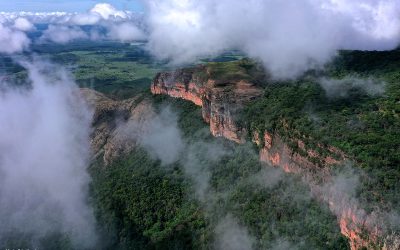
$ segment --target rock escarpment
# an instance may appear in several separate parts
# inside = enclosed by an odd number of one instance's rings
[[[179,70],[175,72],[171,72],[159,73],[156,77],[151,87],[152,94],[165,94],[177,98],[181,98],[192,102],[197,105],[202,107],[202,114],[205,121],[210,124],[210,129],[212,134],[217,137],[224,137],[238,143],[245,143],[248,132],[236,122],[236,118],[239,114],[241,110],[249,101],[262,95],[262,90],[250,82],[244,80],[228,82],[224,80],[209,79],[203,82],[197,74],[201,73],[206,70],[203,66],[188,70]]]
[[[125,124],[127,120],[134,120],[138,124],[144,123],[148,118],[154,114],[151,101],[141,98],[141,96],[137,96],[130,99],[119,101],[114,100],[100,93],[90,89],[81,89],[81,93],[82,95],[94,112],[92,124],[93,128],[91,136],[91,145],[94,159],[99,159],[100,157],[106,167],[108,165],[120,157],[128,154],[134,150],[137,145],[135,138],[127,136],[121,124]],[[140,129],[140,125],[135,128]]]
[[[346,164],[347,158],[345,154],[339,150],[333,147],[327,147],[318,145],[330,154],[323,156],[311,149],[307,149],[307,145],[301,140],[292,141],[291,143],[285,143],[279,135],[264,132],[262,139],[257,131],[253,135],[253,142],[260,146],[260,160],[271,165],[281,167],[285,172],[290,173],[300,174],[309,185],[314,196],[319,200],[328,204],[329,208],[337,217],[342,234],[348,238],[351,249],[356,250],[364,247],[369,248],[378,248],[382,243],[384,235],[384,223],[379,219],[385,216],[374,213],[368,214],[365,210],[361,208],[356,200],[344,190],[331,181],[333,177],[331,166]],[[294,144],[298,147],[295,150],[289,146]]]
[[[239,80],[221,81],[213,78],[206,66],[172,72],[159,73],[154,80],[150,90],[154,94],[163,94],[190,101],[202,108],[203,119],[210,124],[211,133],[215,136],[224,137],[238,143],[244,143],[248,138],[252,138],[253,142],[260,147],[260,160],[269,164],[280,167],[285,171],[302,175],[310,187],[316,198],[327,203],[333,213],[337,215],[342,234],[349,239],[351,249],[370,248],[382,248],[385,233],[378,214],[364,211],[353,198],[348,196],[344,193],[339,193],[323,183],[329,183],[333,177],[331,168],[335,165],[344,165],[347,160],[346,154],[333,147],[317,145],[328,154],[321,155],[303,142],[301,138],[289,141],[285,140],[278,134],[268,131],[248,131],[238,123],[238,116],[247,103],[263,94],[263,90],[250,81],[237,78]]]

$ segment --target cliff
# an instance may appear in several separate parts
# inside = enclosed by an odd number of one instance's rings
[[[324,156],[319,155],[315,150],[308,149],[304,142],[300,140],[295,141],[288,144],[284,142],[279,135],[265,132],[262,140],[256,131],[253,137],[253,142],[260,146],[260,160],[271,165],[281,167],[286,173],[301,174],[310,187],[313,194],[317,199],[328,204],[330,209],[337,217],[342,234],[348,238],[352,250],[356,250],[365,247],[368,249],[375,248],[381,244],[384,236],[384,226],[378,214],[374,213],[369,214],[363,209],[359,205],[357,201],[340,188],[331,183],[332,177],[332,167],[336,165],[342,165],[346,164],[347,158],[345,154],[339,150],[333,147],[323,148],[322,144],[318,146],[331,153],[330,155]],[[298,144],[296,150],[290,147],[294,143]]]
[[[129,99],[120,101],[111,99],[103,94],[90,89],[81,89],[81,93],[82,95],[94,112],[92,124],[92,131],[90,141],[94,159],[102,159],[104,166],[108,166],[113,161],[120,157],[128,154],[134,150],[137,145],[135,138],[127,136],[120,125],[129,120],[134,120],[139,124],[145,121],[149,116],[153,115],[153,109],[150,101],[142,98],[140,95]],[[136,127],[140,130],[140,125]]]
[[[245,80],[233,81],[229,81],[209,78],[208,76],[202,81],[200,74],[208,70],[204,67],[200,67],[188,70],[179,70],[175,72],[158,73],[151,87],[152,94],[165,94],[175,98],[181,98],[192,102],[197,105],[202,107],[202,114],[205,121],[210,124],[210,130],[213,135],[217,137],[224,137],[238,143],[243,143],[246,141],[247,131],[235,121],[240,112],[249,101],[262,95],[262,89],[250,82]]]
[[[249,138],[260,147],[260,160],[267,163],[281,168],[285,171],[302,175],[309,185],[316,198],[327,203],[330,209],[337,217],[342,234],[349,239],[351,249],[374,248],[382,247],[385,233],[378,214],[374,213],[369,214],[357,205],[359,204],[344,193],[339,193],[323,183],[328,183],[333,179],[332,167],[336,165],[344,165],[347,160],[346,155],[336,148],[318,144],[319,148],[326,153],[322,155],[307,145],[301,138],[297,139],[283,140],[281,135],[268,131],[248,131],[238,123],[240,113],[248,102],[263,95],[263,90],[246,77],[239,77],[229,79],[214,77],[209,67],[204,66],[196,68],[160,73],[156,76],[151,87],[151,93],[156,94],[163,94],[190,101],[202,108],[203,119],[210,124],[210,131],[214,136],[223,137],[238,143],[245,143]]]

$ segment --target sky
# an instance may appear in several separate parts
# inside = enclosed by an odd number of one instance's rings
[[[35,12],[50,12],[54,11],[77,12],[84,12],[92,8],[95,4],[100,3],[109,3],[121,10],[139,11],[143,11],[143,7],[140,2],[140,0],[102,0],[98,1],[94,0],[33,0],[0,0],[0,12],[28,11]]]

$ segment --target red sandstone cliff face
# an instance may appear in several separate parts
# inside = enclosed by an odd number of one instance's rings
[[[256,131],[248,131],[237,123],[237,115],[246,103],[262,94],[262,90],[251,83],[244,81],[217,83],[212,79],[202,82],[194,77],[196,70],[188,71],[180,70],[181,71],[162,73],[158,74],[151,87],[152,94],[164,94],[190,101],[202,107],[203,119],[210,124],[211,133],[215,136],[224,137],[238,143],[244,143],[250,132],[254,141],[260,148],[260,160],[274,166],[281,167],[284,171],[302,175],[309,185],[316,198],[327,203],[333,213],[337,216],[342,234],[348,238],[352,250],[359,249],[363,247],[375,249],[382,245],[382,240],[384,232],[380,225],[377,214],[370,214],[358,207],[358,203],[343,194],[339,194],[334,190],[320,183],[329,182],[332,178],[331,165],[342,164],[347,160],[345,154],[333,147],[318,145],[329,153],[323,156],[319,155],[315,150],[309,149],[302,140],[291,141],[298,147],[296,151],[282,140],[279,135],[270,133],[267,131],[260,133]],[[203,66],[197,70],[204,70]]]
[[[152,94],[165,94],[177,98],[181,98],[192,102],[197,105],[202,107],[202,112],[204,120],[210,124],[210,129],[212,134],[217,137],[224,137],[238,143],[244,143],[247,136],[247,131],[235,122],[235,118],[248,101],[258,97],[262,94],[262,90],[257,87],[253,84],[245,81],[231,82],[217,82],[213,79],[209,79],[205,82],[198,81],[195,76],[196,71],[205,69],[201,67],[187,72],[182,70],[175,72],[158,73],[151,87]]]
[[[310,186],[312,192],[316,198],[328,204],[331,211],[337,216],[342,234],[348,238],[352,250],[356,250],[365,247],[369,249],[379,246],[384,235],[379,215],[374,213],[369,214],[359,206],[355,200],[344,192],[338,191],[336,187],[319,183],[321,181],[329,183],[332,176],[330,166],[346,162],[346,155],[333,147],[325,148],[335,156],[327,156],[323,157],[313,150],[307,150],[306,145],[298,139],[297,143],[299,149],[304,151],[304,156],[293,150],[281,140],[279,136],[265,132],[263,137],[264,141],[264,147],[262,141],[258,132],[254,132],[253,142],[262,147],[260,151],[260,160],[274,166],[281,167],[285,172],[292,173],[301,174],[306,181]],[[317,163],[312,162],[310,159],[316,159]]]

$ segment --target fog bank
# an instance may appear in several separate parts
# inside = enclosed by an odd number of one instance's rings
[[[49,63],[34,61],[20,63],[29,73],[29,83],[22,87],[16,87],[13,83],[1,82],[0,103],[0,177],[0,242],[4,242],[9,234],[15,234],[31,235],[32,247],[40,247],[39,240],[52,234],[59,233],[69,236],[74,248],[92,247],[96,239],[94,231],[94,219],[92,211],[87,202],[88,186],[90,178],[86,170],[89,157],[89,138],[91,119],[91,113],[88,109],[86,104],[79,96],[79,90],[69,76],[67,72]]]

